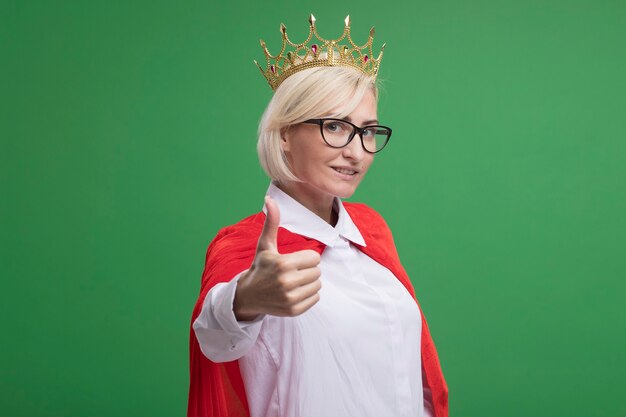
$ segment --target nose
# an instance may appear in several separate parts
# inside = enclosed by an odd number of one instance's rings
[[[357,132],[354,136],[348,145],[342,148],[342,154],[345,158],[350,159],[357,161],[361,161],[364,157],[366,152],[363,148],[361,141],[361,138]]]

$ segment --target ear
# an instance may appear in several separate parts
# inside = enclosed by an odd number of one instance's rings
[[[280,145],[283,152],[287,152],[289,151],[289,147],[291,135],[290,127],[288,126],[280,129],[280,136],[281,138]]]

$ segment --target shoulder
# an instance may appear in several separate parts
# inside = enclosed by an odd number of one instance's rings
[[[252,258],[256,251],[256,247],[265,222],[266,216],[264,212],[260,212],[243,219],[232,225],[222,228],[217,234],[210,244],[207,250],[207,263],[210,261],[219,261],[222,263],[228,259],[239,259]],[[291,232],[283,227],[278,227],[277,244],[281,253],[289,253],[294,251],[312,248],[314,245],[314,240]]]
[[[231,278],[238,273],[250,267],[256,253],[258,240],[263,228],[266,216],[262,211],[243,219],[234,224],[225,227],[220,230],[208,246],[206,254],[205,265],[202,280],[202,288],[210,288],[215,284]],[[277,242],[280,253],[288,253],[305,249],[313,249],[321,252],[322,248],[316,241],[290,232],[282,227],[278,230]]]
[[[243,234],[253,232],[257,229],[260,230],[262,229],[263,223],[265,217],[264,213],[260,212],[246,217],[233,224],[226,226],[219,230],[214,239],[221,239],[234,236],[233,235]]]
[[[209,245],[209,252],[213,251],[227,249],[234,244],[240,248],[248,243],[256,244],[257,239],[261,232],[265,216],[262,211],[244,218],[233,224],[220,229]]]
[[[345,208],[352,220],[363,236],[368,245],[377,243],[386,246],[395,246],[393,236],[391,231],[382,215],[372,208],[365,204],[361,203],[343,203]]]
[[[360,224],[366,224],[370,227],[383,227],[388,230],[387,223],[381,214],[371,207],[363,203],[347,202],[343,202],[344,207],[357,226]]]
[[[202,278],[201,291],[206,291],[217,283],[225,281],[249,267],[255,253],[257,241],[262,229],[263,221],[265,216],[262,212],[247,217],[233,224],[220,229],[208,246],[205,259],[205,266]]]

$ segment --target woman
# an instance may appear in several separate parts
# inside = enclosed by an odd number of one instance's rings
[[[260,122],[258,148],[260,161],[271,180],[262,211],[220,231],[208,248],[200,296],[193,312],[190,345],[190,386],[188,416],[316,417],[335,416],[448,416],[447,388],[428,328],[416,302],[411,284],[401,265],[390,232],[383,218],[364,204],[343,203],[341,199],[351,197],[373,161],[374,155],[385,147],[392,130],[379,124],[377,114],[378,92],[375,81],[382,54],[372,59],[372,29],[367,43],[359,48],[350,38],[348,17],[342,37],[331,41],[320,38],[311,15],[309,38],[302,44],[291,43],[282,24],[283,48],[281,54],[273,58],[264,46],[268,65],[262,72],[275,92]],[[295,49],[285,54],[286,44]]]

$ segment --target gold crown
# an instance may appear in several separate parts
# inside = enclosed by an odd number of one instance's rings
[[[282,46],[278,55],[274,56],[270,54],[264,41],[260,41],[266,57],[267,64],[265,71],[255,59],[255,63],[267,80],[271,88],[275,91],[282,82],[291,75],[299,71],[312,67],[339,66],[352,67],[374,78],[376,77],[382,57],[385,44],[383,44],[377,58],[373,58],[372,42],[375,31],[371,28],[367,42],[362,46],[356,45],[350,37],[350,19],[349,14],[345,19],[345,27],[342,35],[334,40],[328,40],[321,38],[317,32],[315,24],[316,18],[311,14],[309,19],[310,31],[306,40],[298,44],[292,42],[288,37],[285,25],[281,23],[280,29],[282,36]],[[286,45],[296,48],[286,52]],[[344,40],[348,42],[342,45],[338,43]]]

